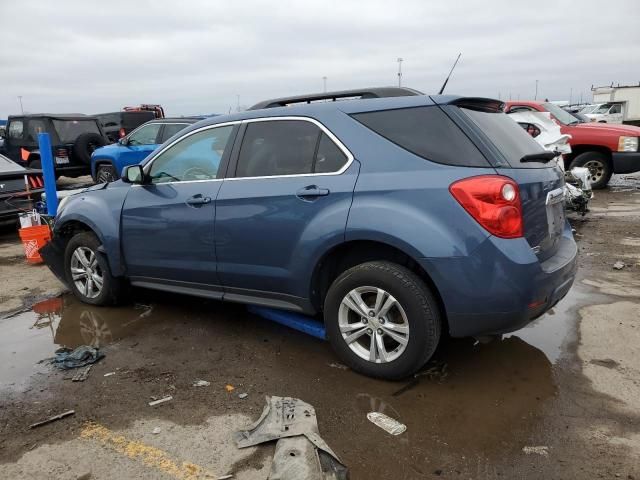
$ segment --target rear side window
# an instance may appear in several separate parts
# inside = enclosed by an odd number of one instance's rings
[[[164,130],[161,138],[160,143],[164,143],[168,139],[185,128],[189,124],[164,124]]]
[[[100,132],[97,121],[92,119],[82,120],[58,120],[54,119],[53,122],[54,127],[60,139],[64,143],[72,143],[81,135],[85,133],[91,133],[100,134]]]
[[[390,141],[414,154],[431,161],[447,165],[487,167],[489,164],[476,147],[460,129],[439,107],[416,107],[355,114],[351,116],[367,127]]]
[[[23,130],[24,126],[22,121],[12,121],[9,126],[8,134],[9,138],[14,139],[21,139],[23,135]]]
[[[529,162],[523,163],[519,160],[524,156],[530,154],[538,153],[545,150],[520,125],[507,115],[503,113],[492,113],[473,110],[462,108],[461,110],[467,114],[476,124],[503,155],[510,165],[514,168],[540,168],[550,165],[539,162]]]
[[[327,173],[340,170],[347,160],[346,156],[328,136],[316,125],[308,121],[292,120],[273,120],[249,123],[245,133],[240,152],[235,177],[242,177],[278,176],[315,173]]]

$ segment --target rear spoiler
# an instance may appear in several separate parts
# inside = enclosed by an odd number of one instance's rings
[[[450,105],[454,105],[462,108],[491,113],[500,113],[504,111],[505,103],[499,100],[479,97],[460,97],[448,103]]]

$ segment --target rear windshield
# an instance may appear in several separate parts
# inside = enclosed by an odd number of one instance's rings
[[[352,117],[378,134],[406,150],[428,160],[443,164],[459,166],[488,167],[489,163],[476,147],[455,123],[437,106],[417,107],[353,114]]]
[[[97,120],[52,120],[55,129],[62,143],[73,143],[81,134],[88,133],[92,133],[101,134],[96,121]]]
[[[487,112],[461,108],[482,131],[503,155],[511,167],[516,168],[538,168],[550,166],[541,162],[520,162],[521,158],[529,154],[544,152],[544,148],[539,144],[515,121],[507,115],[503,113],[499,113]]]

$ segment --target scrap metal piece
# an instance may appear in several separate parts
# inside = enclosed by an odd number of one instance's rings
[[[59,420],[71,415],[75,414],[75,410],[70,410],[49,418],[40,422],[35,423],[31,425],[30,426],[31,429],[48,424],[49,423]]]
[[[312,406],[298,399],[287,397],[266,396],[267,403],[259,419],[245,430],[234,433],[234,440],[240,449],[271,441],[278,440],[269,480],[295,480],[303,478],[313,480],[347,480],[349,471],[341,462],[339,458],[319,435],[315,410]]]
[[[171,396],[167,396],[158,400],[152,401],[147,404],[150,406],[155,406],[172,400],[174,398]]]
[[[373,423],[384,430],[388,433],[392,435],[399,435],[405,432],[407,428],[405,425],[390,417],[382,413],[378,412],[371,412],[367,414],[367,418]]]

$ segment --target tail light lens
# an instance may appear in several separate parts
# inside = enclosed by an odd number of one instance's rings
[[[518,185],[511,178],[495,175],[486,175],[467,178],[453,183],[449,188],[452,195],[471,216],[484,228],[490,233],[501,238],[517,238],[523,236],[523,226],[522,209]]]
[[[64,158],[68,157],[68,152],[66,148],[56,148],[55,151],[55,156],[59,158]]]
[[[119,136],[120,138],[124,138],[126,135],[125,129],[124,128],[120,128],[119,131]]]

